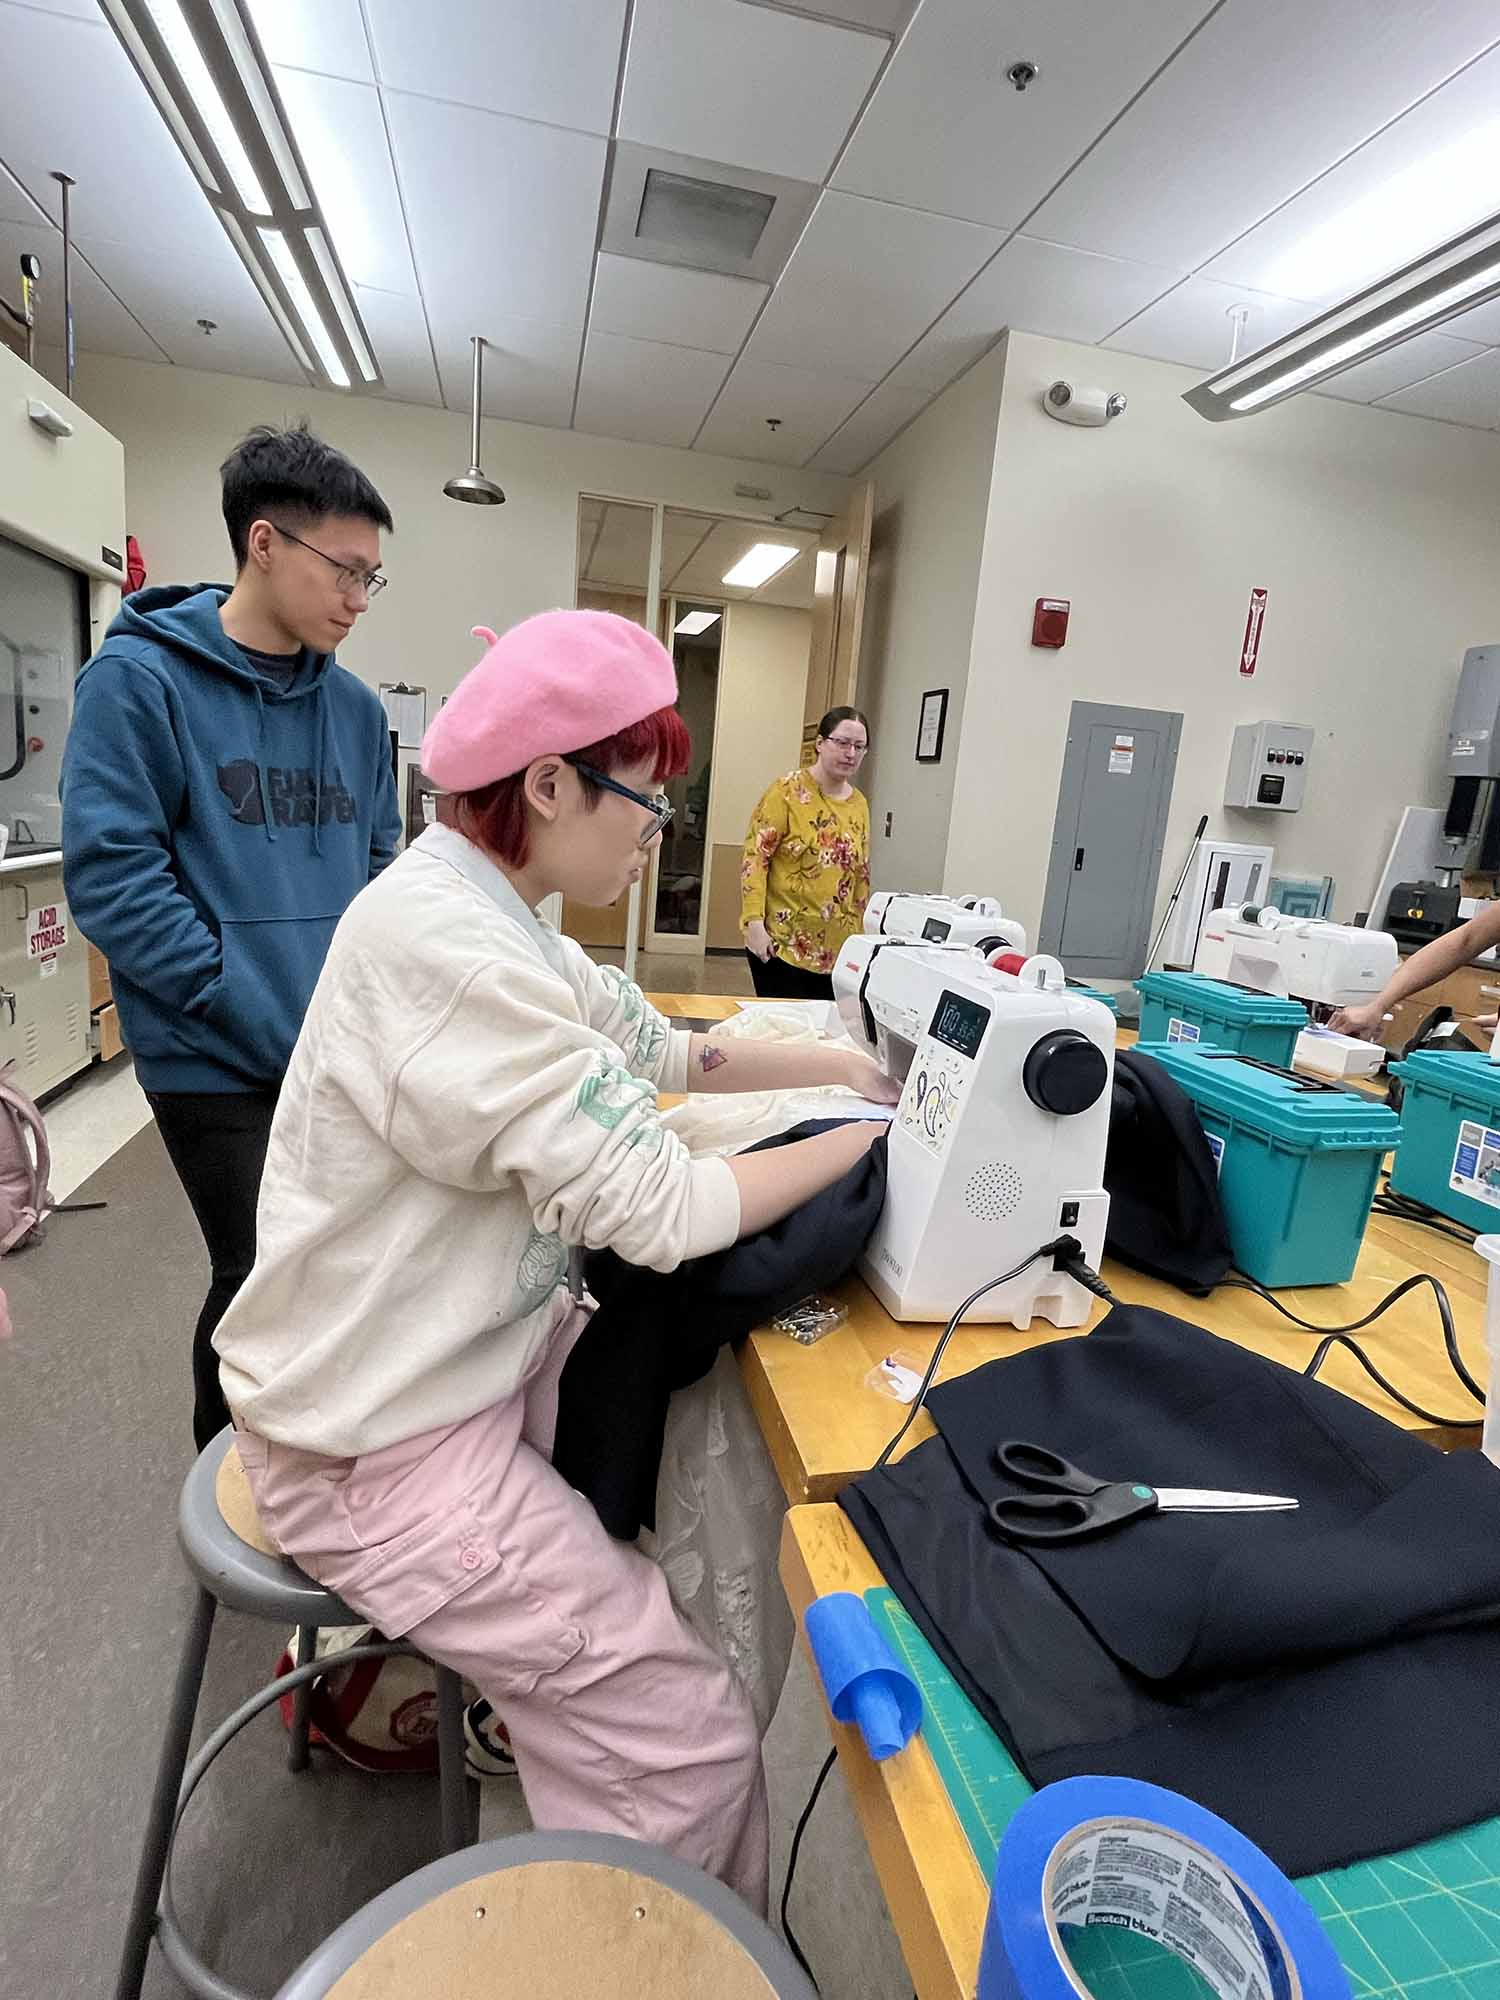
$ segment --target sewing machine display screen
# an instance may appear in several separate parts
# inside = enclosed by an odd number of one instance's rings
[[[989,1009],[949,991],[944,991],[933,1014],[929,1031],[934,1038],[971,1059],[976,1055],[990,1015]]]
[[[924,923],[921,934],[922,940],[926,942],[944,942],[950,937],[951,925],[945,921],[931,918]]]

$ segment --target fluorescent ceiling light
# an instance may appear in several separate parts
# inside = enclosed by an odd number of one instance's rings
[[[795,559],[800,552],[798,547],[768,543],[757,543],[721,578],[722,582],[733,587],[752,589],[759,587]]]
[[[109,0],[101,1],[112,26],[206,193],[294,356],[308,377],[348,389],[357,375],[365,385],[379,386],[380,371],[308,179],[269,66],[245,11],[243,0]]]
[[[147,0],[148,10],[196,110],[204,122],[242,203],[252,214],[270,215],[271,205],[198,44],[189,27],[178,0]]]
[[[1480,222],[1493,211],[1500,182],[1500,119],[1492,120],[1391,177],[1312,230],[1281,257],[1255,282],[1265,291],[1292,298],[1317,299],[1342,296]]]
[[[1186,392],[1185,399],[1201,414],[1217,421],[1250,413],[1306,389],[1500,294],[1500,216],[1496,216],[1442,246]]]
[[[261,228],[259,235],[290,298],[293,309],[301,325],[307,330],[324,371],[336,387],[350,387],[350,377],[331,334],[316,307],[286,237],[280,231]]]
[[[719,621],[721,615],[720,611],[696,610],[685,614],[674,627],[674,634],[689,637],[699,635]]]

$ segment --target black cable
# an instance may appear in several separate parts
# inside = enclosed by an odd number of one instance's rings
[[[1415,1198],[1393,1190],[1388,1181],[1375,1197],[1372,1207],[1378,1212],[1424,1225],[1470,1247],[1478,1233],[1446,1216]]]
[[[921,1409],[949,1341],[966,1312],[986,1293],[1012,1280],[1044,1256],[1053,1256],[1057,1268],[1065,1271],[1092,1292],[1113,1304],[1113,1294],[1083,1260],[1081,1243],[1074,1236],[1062,1235],[1039,1247],[1013,1269],[986,1282],[969,1295],[952,1314],[937,1344],[906,1417],[874,1462],[873,1470],[886,1463]]]
[[[1333,1345],[1344,1346],[1393,1401],[1421,1420],[1443,1428],[1481,1428],[1484,1419],[1457,1419],[1437,1416],[1410,1401],[1385,1378],[1360,1346],[1348,1337],[1371,1324],[1409,1291],[1424,1283],[1432,1288],[1443,1327],[1444,1343],[1451,1366],[1461,1383],[1484,1406],[1487,1396],[1467,1368],[1460,1353],[1450,1303],[1443,1285],[1430,1273],[1416,1273],[1397,1286],[1365,1316],[1343,1326],[1329,1327],[1304,1320],[1258,1282],[1243,1276],[1223,1281],[1226,1288],[1240,1288],[1254,1293],[1304,1330],[1324,1336],[1304,1374],[1311,1377],[1317,1374]]]
[[[837,1759],[837,1749],[833,1747],[829,1752],[820,1770],[797,1824],[792,1840],[780,1908],[782,1930],[788,1945],[801,1970],[816,1988],[817,1982],[792,1928],[789,1917],[789,1903],[802,1839],[824,1784]]]

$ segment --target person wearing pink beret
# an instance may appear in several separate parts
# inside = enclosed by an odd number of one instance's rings
[[[758,1734],[745,1688],[675,1607],[664,1573],[634,1545],[615,1540],[550,1463],[558,1376],[591,1307],[575,1277],[579,1252],[600,1247],[662,1273],[771,1225],[850,1170],[884,1126],[865,1119],[767,1153],[695,1160],[658,1116],[658,1093],[846,1084],[883,1103],[895,1094],[875,1064],[850,1049],[708,1038],[673,1028],[618,969],[600,966],[535,914],[550,893],[604,907],[638,881],[672,809],[658,788],[690,758],[670,655],[644,628],[609,613],[558,610],[496,637],[427,730],[421,766],[444,791],[438,822],[357,898],[339,924],[294,1053],[269,1140],[253,1272],[217,1331],[222,1379],[263,1525],[283,1551],[377,1626],[460,1670],[480,1691],[468,1722],[476,1762],[496,1747],[487,1722],[502,1717],[535,1825],[619,1832],[656,1843],[715,1874],[765,1910],[768,1824]]]

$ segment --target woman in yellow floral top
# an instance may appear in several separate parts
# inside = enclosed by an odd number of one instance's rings
[[[868,803],[852,781],[868,750],[868,723],[862,711],[841,706],[828,712],[819,724],[814,763],[771,784],[752,815],[743,855],[741,924],[755,990],[762,997],[832,998],[832,972],[840,947],[861,925],[870,890]]]

